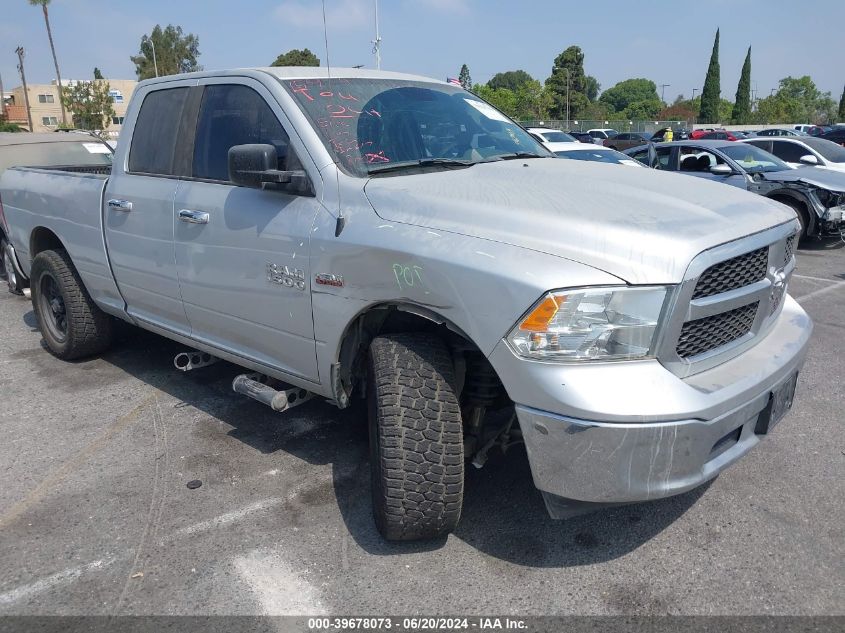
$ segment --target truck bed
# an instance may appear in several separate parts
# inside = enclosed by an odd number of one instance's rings
[[[42,168],[17,167],[6,170],[0,178],[0,197],[10,229],[9,239],[15,249],[23,272],[26,276],[30,275],[32,246],[30,239],[58,240],[71,257],[92,298],[117,310],[122,310],[123,302],[113,278],[105,248],[103,228],[103,195],[111,170],[110,166],[67,165]]]

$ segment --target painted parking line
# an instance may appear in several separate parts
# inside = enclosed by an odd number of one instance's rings
[[[821,295],[829,293],[845,287],[845,280],[826,287],[808,293],[794,298],[799,302]]]

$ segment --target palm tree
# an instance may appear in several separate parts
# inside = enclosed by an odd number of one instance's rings
[[[35,6],[41,6],[43,11],[47,32],[55,67],[57,80],[62,117],[63,124],[67,125],[67,120],[64,102],[62,98],[62,86],[61,77],[54,44],[50,24],[48,10],[48,6],[52,0],[29,0],[30,5]]]

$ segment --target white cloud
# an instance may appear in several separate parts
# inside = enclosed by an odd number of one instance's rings
[[[329,30],[337,30],[356,29],[368,24],[373,20],[371,3],[366,0],[325,0],[325,6],[326,22]],[[285,0],[276,9],[274,13],[277,19],[289,25],[301,28],[323,28],[323,12],[322,3],[317,0]]]

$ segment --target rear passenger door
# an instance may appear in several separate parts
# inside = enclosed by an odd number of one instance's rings
[[[115,164],[107,186],[104,216],[104,228],[111,266],[119,289],[127,305],[127,312],[138,320],[186,335],[190,332],[180,294],[175,264],[174,242],[173,202],[180,174],[185,167],[179,138],[183,133],[183,116],[189,100],[190,86],[197,83],[193,80],[154,85],[143,89],[133,98],[141,106],[124,130],[132,129],[132,137],[121,141],[129,141],[129,152],[122,155],[122,164]]]
[[[235,145],[258,143],[274,145],[279,157],[279,169],[305,169],[314,184],[319,185],[318,173],[273,95],[258,81],[247,78],[209,78],[200,81],[201,103],[196,121],[190,175],[181,180],[175,198],[175,245],[179,284],[193,338],[301,378],[317,381],[316,348],[311,310],[309,246],[310,232],[319,204],[316,197],[277,190],[247,188],[233,185],[228,178],[228,150]]]

